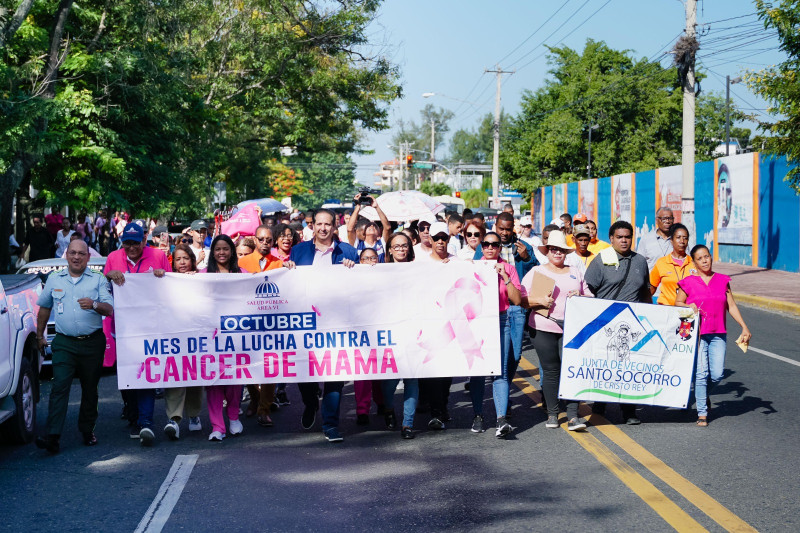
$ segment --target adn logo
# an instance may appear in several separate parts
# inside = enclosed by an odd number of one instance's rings
[[[268,276],[264,276],[264,281],[257,286],[255,294],[255,298],[271,299],[280,297],[280,292],[278,286],[274,282],[270,282]]]

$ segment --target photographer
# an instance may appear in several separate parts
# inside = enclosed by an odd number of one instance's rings
[[[385,245],[391,233],[391,229],[389,221],[385,214],[367,188],[362,188],[354,197],[353,202],[354,206],[352,214],[347,224],[348,240],[349,244],[355,247],[359,253],[366,248],[370,248],[375,249],[379,256],[379,262],[383,262],[385,254]],[[364,228],[364,239],[357,239],[356,228],[362,206],[373,206],[377,212],[381,222],[382,230],[379,230],[378,225],[371,221],[366,221]]]

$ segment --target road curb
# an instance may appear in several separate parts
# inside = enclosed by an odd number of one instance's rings
[[[754,295],[738,293],[733,293],[734,297],[738,303],[784,312],[800,316],[800,304],[782,301]]]

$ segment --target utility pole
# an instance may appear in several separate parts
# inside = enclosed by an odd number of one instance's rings
[[[499,191],[499,157],[500,135],[501,92],[501,82],[503,74],[512,74],[516,71],[503,71],[498,64],[494,70],[485,69],[485,72],[496,74],[496,95],[493,130],[493,155],[492,178],[492,187],[493,201],[498,205]]]
[[[430,159],[431,161],[435,161],[435,126],[436,124],[434,120],[431,120],[430,124],[431,128],[431,148]]]
[[[599,124],[595,124],[588,127],[588,154],[587,175],[587,179],[591,179],[592,175],[592,170],[591,161],[592,163],[591,154],[592,131],[599,128]]]
[[[731,79],[729,75],[726,75],[726,128],[725,132],[726,144],[726,156],[730,155],[729,151],[730,143],[730,125],[731,121],[730,116],[730,101],[731,103],[730,94],[730,85],[738,83],[742,81],[740,76],[733,79]]]
[[[687,69],[683,89],[683,121],[682,144],[682,223],[687,227],[690,237],[690,246],[697,242],[695,222],[695,188],[694,184],[695,178],[694,168],[695,160],[695,73],[694,69],[695,63],[694,53],[692,53]],[[685,0],[686,37],[692,40],[696,39],[697,9],[697,0]]]

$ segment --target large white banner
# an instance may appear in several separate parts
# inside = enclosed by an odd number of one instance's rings
[[[699,320],[693,317],[682,318],[680,313],[686,313],[686,309],[668,306],[621,302],[583,297],[568,298],[565,319],[563,352],[559,398],[587,401],[605,401],[686,408],[688,400],[698,340]]]
[[[718,211],[717,215],[718,243],[733,244],[752,245],[753,237],[753,183],[754,179],[753,162],[753,154],[743,154],[741,155],[719,158],[717,172]]]
[[[444,264],[432,262],[401,264],[313,267],[298,267],[292,270],[279,269],[260,274],[168,274],[162,279],[150,274],[128,274],[123,287],[114,286],[118,363],[118,380],[120,389],[276,382],[339,381],[370,379],[492,375],[500,372],[498,277],[490,264],[454,261]]]

